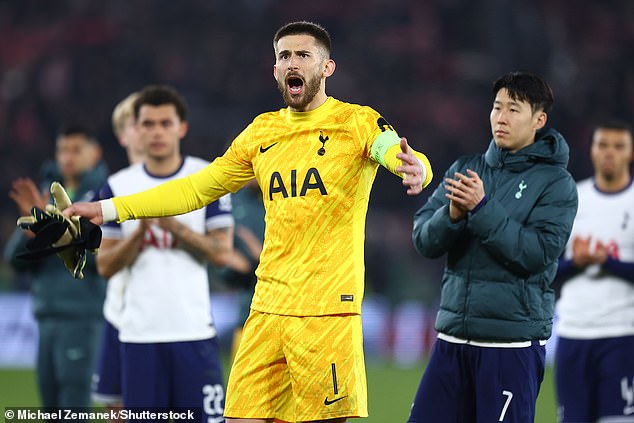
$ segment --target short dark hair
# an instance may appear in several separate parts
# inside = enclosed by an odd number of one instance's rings
[[[144,105],[158,106],[170,104],[174,105],[177,113],[181,121],[187,121],[187,104],[184,98],[172,87],[165,85],[150,85],[141,90],[133,105],[135,120],[139,117],[140,108]]]
[[[87,127],[81,124],[71,123],[73,124],[67,124],[63,126],[58,130],[57,137],[67,137],[76,135],[83,136],[88,142],[92,143],[96,143],[98,142],[95,136],[91,130]]]
[[[533,113],[541,109],[546,113],[550,111],[554,101],[552,90],[545,80],[534,74],[526,72],[511,72],[500,77],[493,83],[493,94],[496,95],[501,89],[506,88],[511,99],[530,103]]]
[[[320,25],[319,24],[307,21],[298,21],[285,24],[285,25],[278,29],[273,38],[274,47],[275,49],[277,43],[282,37],[292,35],[301,35],[305,34],[314,37],[318,44],[322,46],[327,52],[328,56],[330,56],[331,50],[331,38],[327,30]]]
[[[616,118],[610,118],[595,124],[594,131],[601,129],[616,130],[622,131],[626,131],[632,134],[632,126],[624,120]]]

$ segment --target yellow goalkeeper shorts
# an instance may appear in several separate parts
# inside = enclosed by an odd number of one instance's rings
[[[364,360],[361,316],[356,314],[302,317],[275,315],[252,310],[245,324],[242,338],[229,377],[224,417],[271,419],[282,422],[310,421],[346,417],[367,417],[367,392]]]

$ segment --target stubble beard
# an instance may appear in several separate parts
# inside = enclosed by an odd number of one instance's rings
[[[287,106],[299,110],[304,110],[308,104],[310,104],[318,93],[320,88],[321,78],[313,77],[304,81],[304,89],[302,93],[294,96],[290,94],[285,80],[277,80],[278,89],[282,95],[284,101]]]

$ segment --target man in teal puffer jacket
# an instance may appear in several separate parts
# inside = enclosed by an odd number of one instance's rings
[[[566,169],[570,151],[562,135],[546,126],[547,114],[553,102],[552,90],[540,77],[526,73],[511,73],[498,78],[493,87],[494,100],[490,118],[493,140],[484,154],[458,158],[446,173],[444,180],[414,218],[413,243],[423,256],[433,258],[448,254],[442,282],[440,308],[436,320],[437,340],[414,402],[408,422],[533,422],[536,400],[544,372],[545,342],[551,335],[555,295],[551,286],[560,256],[570,235],[577,208],[577,194],[574,181]]]
[[[74,279],[59,258],[54,255],[38,260],[28,261],[17,257],[23,251],[31,233],[18,228],[5,247],[4,258],[18,271],[30,273],[32,285],[33,311],[38,324],[38,337],[37,376],[41,402],[46,409],[84,407],[91,406],[90,387],[98,343],[103,323],[102,310],[106,287],[106,282],[97,274],[94,256],[88,253],[83,280]],[[60,181],[73,201],[92,199],[95,191],[104,183],[107,176],[107,167],[101,159],[101,149],[96,139],[82,126],[74,125],[62,129],[57,136],[54,160],[44,163],[41,172],[41,191],[30,178],[19,178],[14,181],[10,197],[15,201],[22,216],[29,215],[31,207],[36,206],[43,209],[49,200],[48,190],[52,181]]]

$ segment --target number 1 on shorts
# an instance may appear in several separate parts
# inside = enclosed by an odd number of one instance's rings
[[[336,373],[336,367],[335,363],[331,363],[331,371],[332,375],[333,387],[334,395],[336,396],[338,393],[338,385]]]

